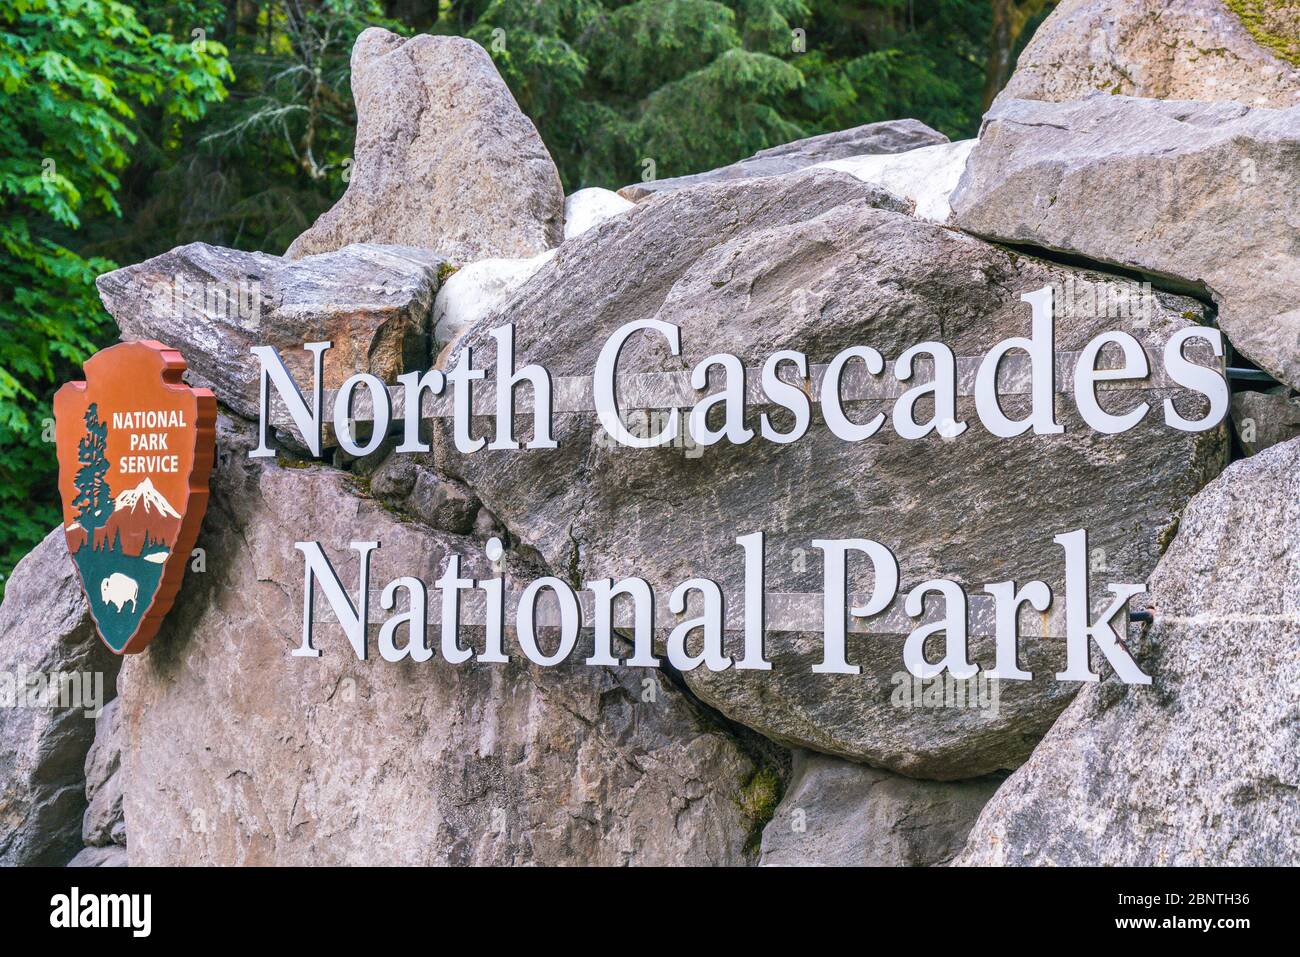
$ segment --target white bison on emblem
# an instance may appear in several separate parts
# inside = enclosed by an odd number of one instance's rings
[[[119,614],[127,601],[131,604],[133,614],[136,610],[136,603],[138,595],[138,583],[132,578],[117,571],[101,581],[101,599],[105,605],[109,604],[114,605]]]

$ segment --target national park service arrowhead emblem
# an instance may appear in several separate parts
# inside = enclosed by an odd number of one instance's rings
[[[87,381],[66,383],[54,396],[59,482],[67,547],[79,574],[99,635],[114,653],[141,653],[155,636],[178,591],[206,509],[215,450],[216,401],[211,390],[191,388],[180,381],[187,364],[179,353],[154,340],[118,344],[99,352],[83,365]]]

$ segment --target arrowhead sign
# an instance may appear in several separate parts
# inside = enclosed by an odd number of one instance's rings
[[[208,501],[208,480],[214,462],[216,402],[211,390],[190,388],[180,381],[187,364],[179,353],[154,340],[122,343],[99,352],[84,364],[86,381],[66,383],[54,397],[59,481],[65,537],[101,638],[115,654],[139,654],[155,636],[180,587]]]

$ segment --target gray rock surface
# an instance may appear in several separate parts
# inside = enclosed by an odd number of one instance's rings
[[[962,849],[971,826],[1001,781],[996,777],[957,782],[920,781],[800,749],[794,753],[791,776],[781,803],[763,833],[760,864],[766,866],[932,866],[947,863]]]
[[[391,455],[376,471],[370,480],[370,493],[382,502],[438,530],[464,535],[472,532],[481,503],[473,492],[459,482],[440,475],[422,457],[404,455]]]
[[[618,194],[633,201],[639,201],[656,194],[702,184],[737,179],[772,176],[797,171],[816,164],[866,154],[892,154],[948,142],[946,136],[916,120],[902,119],[874,123],[806,138],[769,148],[730,165],[701,173],[647,181],[624,186]]]
[[[70,867],[128,867],[128,852],[124,846],[114,845],[100,847],[85,847],[66,865]]]
[[[1291,390],[1282,385],[1263,392],[1238,392],[1232,396],[1231,414],[1235,433],[1243,449],[1250,455],[1300,436],[1300,397],[1291,395]]]
[[[1300,727],[1296,719],[1296,691],[1300,684],[1300,440],[1294,440],[1233,464],[1186,507],[1177,535],[1149,582],[1157,612],[1144,661],[1154,683],[1143,688],[1106,681],[1081,692],[1024,766],[1005,782],[980,816],[958,864],[1152,865],[1300,865]]]
[[[661,590],[705,573],[738,602],[743,561],[735,536],[766,530],[768,591],[821,594],[822,566],[813,538],[871,536],[894,548],[903,564],[902,588],[939,575],[981,583],[1041,577],[1058,590],[1064,559],[1052,536],[1085,527],[1105,560],[1104,582],[1142,582],[1155,564],[1163,536],[1189,497],[1222,466],[1224,430],[1191,435],[1167,428],[1157,413],[1121,436],[1102,436],[1081,424],[1071,398],[1057,402],[1065,435],[999,440],[983,430],[968,398],[957,409],[971,427],[953,440],[902,441],[888,427],[866,442],[846,443],[831,434],[815,410],[810,431],[796,443],[638,450],[612,445],[590,412],[554,416],[555,451],[456,453],[444,419],[434,431],[440,469],[465,481],[517,539],[571,581],[640,574]],[[888,359],[929,338],[947,342],[959,356],[979,356],[1003,337],[1028,334],[1028,307],[1017,297],[1052,282],[1105,283],[1108,277],[1045,263],[894,211],[898,201],[844,175],[818,170],[769,180],[723,183],[658,196],[562,248],[497,317],[514,323],[517,363],[542,362],[554,376],[590,374],[604,340],[624,322],[655,316],[681,325],[683,358],[673,359],[658,336],[638,336],[621,353],[622,374],[687,368],[721,348],[735,353],[751,368],[779,348],[800,349],[822,364],[848,345],[871,344]],[[977,776],[1021,763],[1078,687],[1053,679],[1062,664],[1063,642],[1027,640],[1024,647],[1035,681],[1003,683],[999,710],[896,708],[893,677],[902,671],[902,636],[849,635],[849,660],[865,669],[862,675],[813,674],[821,650],[820,609],[809,631],[769,636],[770,672],[693,670],[684,677],[696,694],[728,716],[777,741],[871,763],[912,776],[947,779]],[[1058,323],[1058,351],[1077,350],[1104,329],[1125,328],[1155,347],[1203,310],[1191,299],[1155,294],[1145,319],[1066,315]],[[490,370],[496,347],[480,324],[458,344]],[[869,564],[852,569],[850,591],[870,592]],[[975,659],[989,666],[989,638],[973,641]],[[851,403],[863,421],[888,403]],[[1007,397],[1008,414],[1022,414],[1023,398]],[[583,316],[582,323],[557,323],[556,316]],[[1144,395],[1156,408],[1167,391]]]
[[[423,249],[362,244],[296,261],[193,242],[141,263],[101,275],[96,282],[103,302],[117,321],[123,339],[156,339],[183,352],[195,383],[213,386],[221,402],[246,417],[257,418],[260,366],[250,347],[273,345],[308,396],[313,360],[304,343],[331,340],[333,347],[324,354],[325,389],[338,388],[353,372],[369,371],[389,383],[407,369],[427,368],[430,360],[430,315],[445,259]]]
[[[96,722],[95,739],[87,755],[85,765],[85,783],[88,805],[83,821],[82,836],[86,846],[126,845],[125,824],[122,807],[122,779],[119,773],[122,744],[121,736],[120,699],[115,699],[104,708]]]
[[[1218,323],[1237,350],[1292,387],[1300,386],[1300,309],[1294,295],[1300,275],[1300,249],[1294,241],[1300,222],[1300,105],[1286,110],[1252,109],[1233,103],[1194,103],[1096,96],[1063,105],[1012,99],[991,110],[952,201],[957,226],[975,234],[1004,242],[1027,244],[1205,287],[1219,305]]]
[[[290,245],[285,255],[294,259],[362,242],[418,246],[437,251],[461,264],[490,257],[525,258],[562,242],[564,194],[559,174],[533,123],[522,113],[485,49],[464,37],[420,35],[407,39],[373,26],[359,35],[351,55],[351,80],[357,115],[355,158],[345,195]]]
[[[36,865],[63,866],[81,847],[82,818],[87,806],[83,770],[95,733],[95,719],[82,707],[19,706],[17,701],[27,702],[28,681],[35,676],[74,675],[92,693],[99,674],[104,701],[114,697],[120,659],[107,650],[96,633],[61,529],[55,529],[17,565],[6,585],[5,599],[0,608],[0,672],[17,684],[15,706],[0,707],[0,866]],[[43,696],[37,702],[59,704]]]
[[[1037,30],[1017,60],[1016,69],[998,99],[1031,99],[1057,102],[1081,98],[1093,91],[1159,99],[1212,101],[1233,100],[1252,106],[1288,107],[1300,103],[1300,69],[1260,45],[1221,0],[1063,0]]]
[[[289,655],[300,639],[303,565],[293,541],[319,540],[354,596],[358,561],[347,545],[363,527],[381,543],[372,564],[372,608],[385,582],[399,574],[420,576],[432,586],[449,552],[463,556],[462,575],[484,578],[494,574],[475,541],[404,522],[349,487],[346,475],[325,467],[285,468],[245,457],[252,440],[223,418],[209,519],[199,543],[208,550],[208,574],[189,577],[158,639],[124,668],[122,704],[126,741],[122,769],[132,865],[178,864],[741,863],[753,858],[746,845],[767,819],[747,816],[739,798],[762,767],[660,672],[586,667],[581,648],[560,668],[531,667],[509,639],[510,664],[384,662],[371,639],[370,660],[359,662],[321,600],[315,659]],[[506,577],[518,581],[518,560],[506,555]],[[465,641],[482,649],[482,633],[468,632]],[[429,633],[436,648],[439,634],[436,609]]]

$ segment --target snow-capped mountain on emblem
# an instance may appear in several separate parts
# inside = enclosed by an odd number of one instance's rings
[[[116,497],[114,511],[129,510],[134,513],[138,505],[143,505],[143,512],[147,515],[154,511],[165,517],[180,519],[181,516],[155,487],[150,478],[146,477],[141,483],[134,488],[121,493]]]

